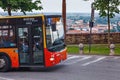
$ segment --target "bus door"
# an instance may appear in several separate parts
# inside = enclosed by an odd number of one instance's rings
[[[36,26],[32,26],[31,30],[32,28],[32,39],[33,45],[32,43],[33,48],[32,46],[33,54],[34,64],[38,63],[43,64],[43,56],[44,58],[43,51],[43,40],[42,31],[42,27]]]
[[[26,64],[24,65],[28,64],[32,65],[33,64],[43,64],[43,46],[42,42],[43,44],[42,35],[42,31],[41,27],[37,26],[31,26],[27,27],[23,26],[25,27],[17,27],[18,37],[17,42],[18,40],[18,49],[20,61],[20,64]]]

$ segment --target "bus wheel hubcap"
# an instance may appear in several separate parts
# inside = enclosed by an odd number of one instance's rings
[[[0,59],[0,68],[3,68],[5,65],[5,60],[4,59]]]

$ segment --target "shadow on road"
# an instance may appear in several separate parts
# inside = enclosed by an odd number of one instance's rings
[[[35,67],[22,67],[17,69],[13,69],[9,72],[52,72],[62,69],[62,68],[68,66],[66,65],[61,64],[51,67],[47,68]]]

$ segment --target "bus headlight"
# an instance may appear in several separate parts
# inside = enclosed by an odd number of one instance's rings
[[[51,59],[50,57],[50,61],[54,61],[56,59],[52,57]]]

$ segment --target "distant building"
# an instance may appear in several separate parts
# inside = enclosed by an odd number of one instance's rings
[[[107,30],[108,30],[108,25],[106,24],[97,24],[95,28],[98,29],[98,33],[102,33]],[[113,26],[110,26],[110,29],[113,29]]]
[[[73,33],[71,34],[75,33],[73,34],[77,33],[75,34],[80,33],[89,33],[90,32],[89,21],[88,23],[84,23],[84,21],[82,20],[76,20],[76,21],[69,19],[67,19],[67,33]],[[108,30],[108,25],[106,24],[95,24],[93,28],[92,29],[92,33],[103,33]],[[114,26],[112,25],[111,24],[110,29],[114,29]],[[120,25],[120,21],[119,20],[118,25]]]
[[[68,33],[66,34],[74,34],[85,33],[89,33],[89,31],[85,31],[75,30],[70,30],[66,32]]]

